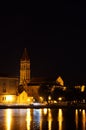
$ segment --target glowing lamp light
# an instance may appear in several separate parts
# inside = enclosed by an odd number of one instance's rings
[[[84,84],[83,86],[82,84],[81,91],[82,92],[84,92],[85,88]]]
[[[58,100],[61,101],[62,99],[62,97],[59,97]]]
[[[51,100],[51,96],[49,96],[48,99]]]
[[[12,95],[11,97],[10,95],[6,97],[7,101],[12,101]]]

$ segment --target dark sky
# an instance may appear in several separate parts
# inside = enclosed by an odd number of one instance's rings
[[[27,13],[23,11],[17,11],[17,9],[15,13],[2,14],[0,17],[0,73],[5,73],[11,75],[19,75],[19,61],[23,51],[24,47],[28,47],[27,48],[31,61],[31,72],[32,76],[42,76],[53,77],[59,75],[63,78],[65,84],[70,85],[74,84],[78,85],[79,84],[86,84],[86,49],[84,44],[86,44],[86,20],[85,7],[80,3],[66,3],[65,1],[64,6],[64,13],[59,13],[59,12],[54,15],[30,15]]]

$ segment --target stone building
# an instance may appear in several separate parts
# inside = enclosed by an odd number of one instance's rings
[[[10,103],[10,104],[14,103],[21,104],[27,104],[25,103],[29,104],[35,101],[42,102],[43,98],[41,97],[39,97],[38,91],[41,84],[45,83],[45,79],[40,77],[38,78],[32,78],[30,77],[31,75],[30,63],[30,59],[27,52],[26,48],[25,48],[22,56],[20,60],[20,74],[19,78],[6,76],[1,76],[0,79],[0,103],[7,104],[5,103]],[[56,82],[60,82],[61,86],[65,83],[63,81],[60,76],[59,78],[56,79]],[[47,80],[46,80],[47,82],[49,81]]]
[[[16,103],[17,99],[17,95],[16,97],[17,93],[18,82],[18,78],[10,77],[2,76],[4,77],[0,77],[0,103]]]
[[[25,48],[22,56],[20,60],[20,76],[18,89],[17,93],[18,91],[17,95],[18,94],[17,102],[20,103],[28,103],[28,104],[33,102],[34,100],[38,100],[39,102],[38,90],[40,86],[38,85],[34,85],[36,86],[29,84],[31,83],[31,79],[30,74],[31,76],[31,72],[30,69],[31,71],[30,66],[30,59],[27,52],[26,48]]]
[[[5,103],[3,104],[10,103],[16,103],[20,104],[24,103],[28,103],[28,104],[33,102],[35,99],[39,100],[38,92],[38,88],[40,87],[39,85],[31,86],[33,85],[29,86],[31,85],[28,86],[28,83],[29,85],[31,79],[30,78],[30,58],[28,56],[26,48],[25,48],[22,56],[20,60],[20,74],[19,78],[6,76],[1,76],[0,79],[0,103]]]

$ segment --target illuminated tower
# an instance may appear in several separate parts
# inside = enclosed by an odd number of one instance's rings
[[[25,48],[22,56],[20,62],[20,84],[23,84],[24,82],[29,83],[30,81],[30,60],[28,56],[28,54],[26,48]]]

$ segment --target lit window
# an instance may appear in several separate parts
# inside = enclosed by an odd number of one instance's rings
[[[2,101],[6,100],[6,97],[2,97]]]

